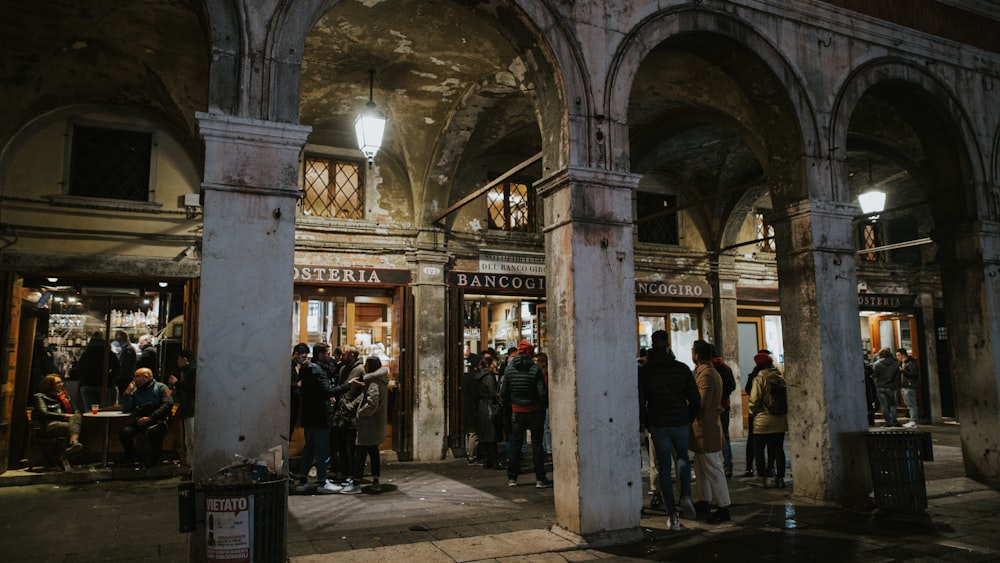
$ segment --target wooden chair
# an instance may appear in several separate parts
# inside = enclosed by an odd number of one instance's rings
[[[71,470],[72,466],[65,456],[65,449],[67,445],[67,436],[49,436],[43,430],[32,423],[32,407],[25,408],[27,425],[29,429],[27,442],[25,450],[27,454],[27,469],[30,470],[37,466],[55,469]]]

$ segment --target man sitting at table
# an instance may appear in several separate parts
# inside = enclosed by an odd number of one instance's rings
[[[44,377],[39,385],[40,392],[34,395],[32,420],[35,427],[47,436],[66,436],[68,440],[68,446],[64,452],[71,457],[79,452],[84,448],[79,439],[83,419],[79,413],[75,413],[72,405],[63,389],[63,381],[58,375],[50,374]]]
[[[125,452],[125,464],[135,464],[137,460],[134,443],[134,434],[145,434],[150,444],[150,465],[158,465],[161,461],[163,440],[168,430],[170,417],[172,413],[173,401],[166,384],[153,380],[153,372],[148,368],[138,368],[135,373],[133,380],[124,391],[121,402],[122,412],[134,414],[135,419],[119,431],[120,439]]]

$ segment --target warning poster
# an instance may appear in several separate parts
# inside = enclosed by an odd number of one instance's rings
[[[252,563],[253,495],[220,497],[206,495],[205,502],[207,561],[211,563]]]

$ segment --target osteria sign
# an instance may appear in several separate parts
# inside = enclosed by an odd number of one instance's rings
[[[381,286],[392,285],[408,285],[411,280],[411,270],[355,267],[318,266],[310,265],[294,265],[293,270],[293,281],[297,283],[341,285],[377,285]]]

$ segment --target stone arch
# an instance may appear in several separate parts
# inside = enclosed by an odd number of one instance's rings
[[[587,158],[582,154],[570,154],[572,147],[582,145],[569,142],[570,128],[575,122],[569,115],[569,92],[575,92],[576,107],[591,107],[589,89],[585,87],[579,67],[580,54],[572,46],[551,13],[530,2],[514,1],[508,14],[503,14],[501,9],[496,10],[497,20],[509,34],[511,42],[519,46],[522,54],[519,61],[520,69],[512,69],[505,77],[495,77],[493,82],[477,82],[465,92],[440,134],[424,181],[429,185],[443,188],[434,201],[435,190],[425,190],[424,211],[427,220],[465,194],[456,194],[452,184],[459,166],[471,159],[461,146],[474,132],[478,118],[499,103],[504,96],[524,95],[531,105],[541,144],[542,160],[541,177],[545,177],[573,162]],[[443,221],[448,224],[455,219],[453,215]]]
[[[79,115],[90,114],[114,117],[115,122],[127,121],[151,126],[175,139],[194,167],[200,168],[203,164],[204,157],[197,142],[192,133],[181,125],[170,115],[155,111],[150,108],[131,108],[88,103],[71,105],[55,109],[34,117],[12,135],[7,143],[0,147],[0,170],[8,170],[10,161],[20,148],[41,130],[57,122],[65,122]],[[4,194],[5,175],[0,175],[0,194]]]
[[[1000,126],[994,134],[992,161],[993,160],[990,182],[987,186],[987,200],[986,204],[987,216],[995,221],[1000,220]]]
[[[960,185],[964,196],[956,198],[953,192],[939,189],[941,184],[922,182],[930,209],[938,224],[973,221],[986,210],[986,193],[977,193],[976,186],[984,185],[986,175],[984,158],[969,124],[968,115],[954,94],[941,79],[908,61],[892,57],[886,57],[870,61],[858,67],[846,78],[833,106],[828,142],[836,157],[832,171],[833,201],[849,203],[850,198],[846,191],[847,181],[846,154],[848,142],[850,119],[865,95],[884,95],[908,119],[925,150],[930,149],[926,165],[910,163],[939,182],[950,176],[959,179],[948,183],[953,186]]]
[[[781,101],[775,109],[760,96],[749,98],[756,112],[763,117],[781,116],[785,119],[770,119],[770,123],[785,123],[785,127],[757,127],[757,139],[743,137],[759,155],[760,163],[768,182],[762,190],[759,186],[729,199],[719,235],[712,244],[724,247],[736,237],[746,211],[765,189],[770,189],[775,205],[782,205],[811,196],[808,192],[816,187],[807,182],[807,159],[822,152],[823,139],[819,133],[812,99],[803,86],[805,80],[773,44],[745,22],[729,14],[701,8],[684,6],[656,13],[637,25],[615,56],[605,89],[606,95],[605,103],[612,123],[621,124],[613,133],[621,137],[613,140],[611,145],[622,149],[613,158],[615,168],[627,168],[631,160],[629,139],[628,106],[640,65],[655,48],[669,41],[684,42],[698,37],[721,36],[745,49],[744,59],[755,61],[756,67],[766,69],[766,76],[753,76],[750,71],[736,64],[728,63],[706,51],[698,52],[692,42],[686,48],[725,69],[736,83],[748,89],[755,81],[762,80],[770,90],[780,96]],[[700,45],[707,47],[711,42],[703,41]]]
[[[211,29],[211,46],[214,57],[211,74],[209,112],[289,123],[298,123],[302,53],[307,34],[317,20],[340,0],[304,0],[280,3],[270,18],[248,19],[248,12],[240,1],[233,0],[205,2]]]

